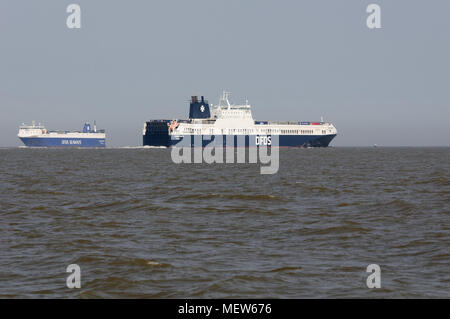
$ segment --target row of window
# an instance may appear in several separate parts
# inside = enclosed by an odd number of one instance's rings
[[[313,130],[281,130],[281,133],[284,134],[313,134]]]
[[[253,134],[255,130],[251,129],[233,129],[223,130],[222,128],[221,132],[223,135],[226,130],[229,133],[239,133],[247,135],[249,134]],[[202,133],[201,129],[185,128],[184,128],[183,132],[188,133]],[[203,133],[215,134],[214,133],[214,129],[205,129]]]
[[[186,128],[185,127],[183,131],[186,133],[201,133],[201,129]]]
[[[284,130],[261,129],[261,133],[264,134],[299,134],[314,134],[314,130]],[[253,129],[230,129],[226,130],[222,130],[221,134],[224,134],[226,132],[229,134],[242,134],[247,135],[255,133]],[[202,130],[198,128],[195,129],[191,128],[184,128],[184,133],[196,133],[201,134]],[[204,133],[214,134],[214,130],[213,129],[209,129],[209,133],[207,129]],[[326,134],[326,130],[322,130],[322,134]]]

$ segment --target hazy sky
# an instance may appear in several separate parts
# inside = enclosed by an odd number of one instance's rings
[[[142,128],[145,120],[156,118],[188,118],[188,100],[191,95],[205,95],[210,102],[216,104],[222,88],[231,91],[234,102],[241,102],[247,98],[252,106],[254,118],[262,120],[319,120],[320,116],[336,125],[339,135],[332,144],[336,146],[365,145],[450,145],[450,0],[419,1],[411,0],[309,0],[305,1],[229,0],[138,1],[84,0],[1,0],[0,8],[0,146],[17,146],[22,144],[17,137],[18,125],[33,120],[44,123],[48,129],[81,129],[84,121],[96,119],[99,127],[107,129],[107,146],[136,146],[142,144]],[[369,30],[366,25],[366,6],[374,2],[381,6],[381,29]],[[81,29],[68,29],[66,25],[66,6],[74,2],[81,6]]]

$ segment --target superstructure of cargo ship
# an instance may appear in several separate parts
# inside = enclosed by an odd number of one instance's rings
[[[288,121],[284,122],[270,121],[258,121],[253,119],[251,108],[247,101],[244,105],[232,105],[229,100],[229,93],[223,92],[218,105],[210,107],[209,102],[202,97],[192,96],[190,103],[189,119],[185,120],[174,119],[170,120],[150,120],[145,123],[143,131],[143,146],[162,146],[166,147],[177,146],[206,146],[219,144],[225,146],[268,146],[291,147],[327,147],[337,134],[336,128],[330,123],[322,121]],[[277,139],[277,144],[271,143]]]
[[[87,147],[100,148],[106,146],[106,134],[104,129],[97,130],[96,123],[92,128],[90,123],[85,123],[82,131],[49,131],[41,124],[36,125],[33,120],[32,125],[28,125],[22,124],[19,129],[18,137],[27,147],[60,147],[64,148],[71,147],[76,147],[83,148]]]

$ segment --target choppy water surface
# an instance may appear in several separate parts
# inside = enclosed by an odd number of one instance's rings
[[[0,149],[0,297],[115,297],[200,298],[245,297],[253,298],[348,297],[450,297],[450,148],[329,148],[325,149],[281,149],[280,170],[276,175],[260,175],[259,164],[174,164],[167,149],[106,149],[102,150]],[[82,289],[66,289],[66,267],[74,262],[81,267]],[[380,264],[382,289],[368,289],[366,267],[373,263]]]

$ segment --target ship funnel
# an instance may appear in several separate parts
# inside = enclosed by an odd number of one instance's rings
[[[204,96],[201,96],[201,100],[199,101],[197,96],[192,96],[191,99],[189,115],[190,120],[191,119],[205,119],[210,118],[210,108],[207,100],[204,99]]]
[[[90,133],[91,131],[91,127],[89,123],[86,123],[84,124],[83,133]]]

